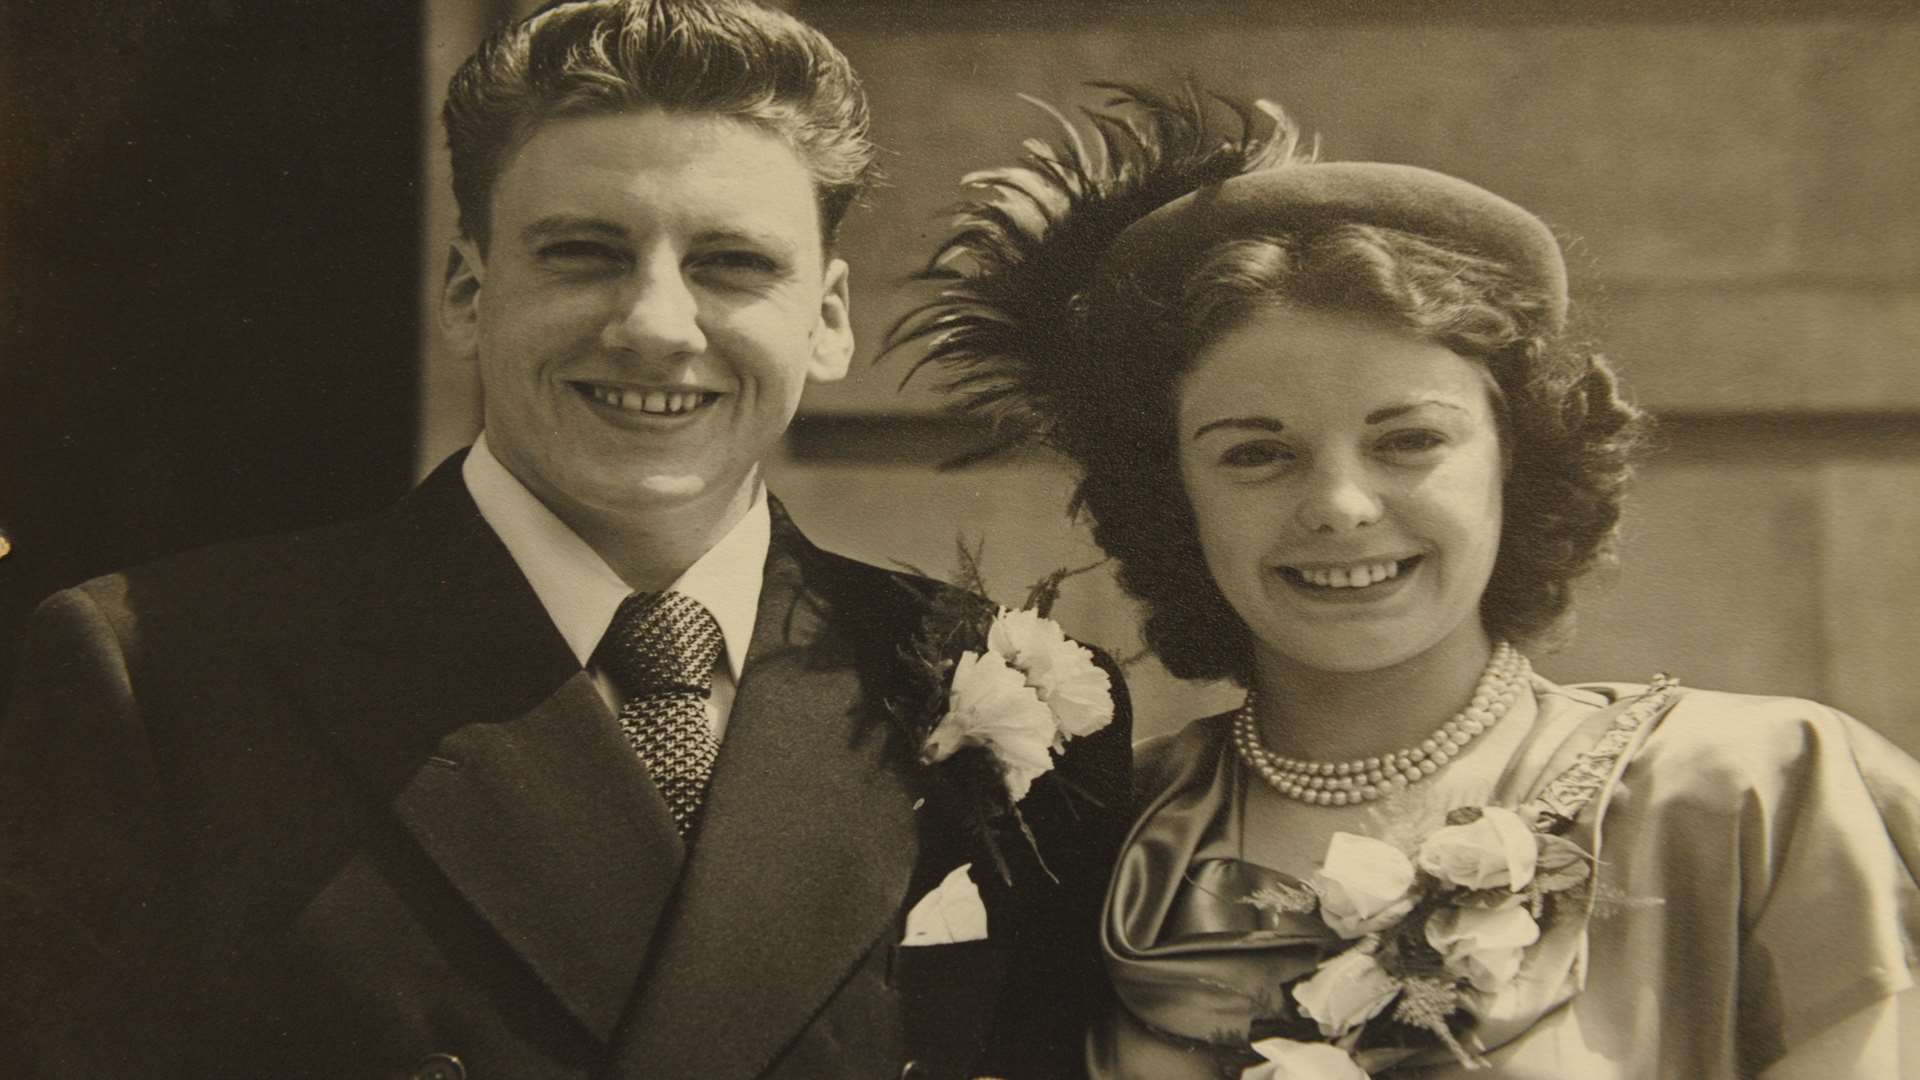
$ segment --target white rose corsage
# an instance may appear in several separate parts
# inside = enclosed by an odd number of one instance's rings
[[[1090,649],[1071,640],[1049,616],[1061,582],[1080,570],[1059,570],[1034,585],[1021,608],[1009,608],[984,601],[978,552],[960,548],[963,579],[959,589],[938,597],[905,654],[917,682],[916,693],[888,705],[917,747],[920,763],[941,769],[967,791],[970,822],[985,838],[1003,877],[1010,874],[991,830],[996,821],[1011,818],[1039,856],[1037,841],[1019,811],[1036,781],[1049,774],[1070,740],[1097,732],[1112,722],[1115,708],[1111,680]]]
[[[1529,951],[1547,929],[1594,890],[1594,856],[1564,835],[1651,718],[1669,706],[1679,690],[1677,683],[1663,675],[1611,725],[1604,738],[1518,809],[1494,805],[1460,807],[1447,812],[1443,823],[1399,847],[1382,839],[1335,832],[1320,867],[1303,884],[1284,881],[1264,886],[1242,901],[1278,917],[1312,915],[1330,930],[1334,941],[1313,970],[1285,982],[1249,1032],[1249,1053],[1261,1059],[1241,1072],[1242,1080],[1277,1080],[1297,1076],[1366,1076],[1437,1043],[1470,1069],[1486,1065],[1466,1044],[1475,1013],[1513,990]],[[1305,1046],[1333,1047],[1348,1059],[1345,1065]]]
[[[1303,885],[1279,884],[1261,888],[1244,902],[1274,913],[1315,914],[1341,941],[1310,973],[1286,985],[1281,1012],[1256,1028],[1267,1039],[1329,1043],[1349,1053],[1380,1047],[1415,1048],[1421,1036],[1445,1046],[1471,1069],[1481,1062],[1457,1037],[1473,995],[1496,997],[1514,982],[1527,949],[1539,940],[1542,924],[1551,920],[1558,895],[1588,883],[1591,857],[1571,840],[1529,824],[1515,810],[1498,806],[1457,808],[1410,853],[1383,840],[1344,832],[1334,834],[1321,866]]]

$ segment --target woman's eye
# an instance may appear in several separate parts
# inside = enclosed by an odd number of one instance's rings
[[[1446,440],[1440,433],[1424,430],[1407,430],[1390,434],[1381,439],[1377,445],[1382,450],[1388,453],[1407,455],[1421,454],[1437,449],[1445,444]]]
[[[1220,458],[1221,464],[1234,468],[1257,468],[1283,462],[1292,458],[1292,451],[1282,443],[1263,441],[1233,445],[1223,452]]]

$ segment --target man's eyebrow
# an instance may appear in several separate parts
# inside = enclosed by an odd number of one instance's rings
[[[1458,403],[1441,397],[1427,397],[1413,401],[1380,408],[1369,413],[1364,417],[1364,422],[1370,425],[1392,420],[1426,406],[1434,406],[1466,413],[1470,411]]]
[[[583,215],[557,214],[541,218],[524,227],[520,233],[525,242],[534,243],[563,234],[592,234],[611,239],[627,239],[627,229],[603,219]]]
[[[1280,421],[1265,417],[1229,417],[1214,420],[1202,425],[1195,430],[1192,437],[1196,439],[1216,429],[1243,430],[1277,433],[1284,430],[1284,426]]]
[[[761,248],[782,256],[791,257],[797,249],[789,239],[775,234],[736,228],[714,228],[700,231],[694,237],[694,243],[707,245],[741,244]]]

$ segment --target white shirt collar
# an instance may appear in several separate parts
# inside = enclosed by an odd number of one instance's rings
[[[576,658],[586,668],[620,603],[633,591],[584,540],[559,519],[492,455],[482,431],[462,465],[462,477],[484,520],[500,538]],[[741,678],[755,620],[771,531],[765,488],[761,485],[744,517],[670,587],[697,600],[715,616],[723,635],[725,660],[736,685]]]

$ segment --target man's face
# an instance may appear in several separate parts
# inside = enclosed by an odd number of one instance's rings
[[[488,443],[499,460],[556,514],[583,534],[671,511],[722,514],[750,498],[760,461],[790,424],[805,384],[842,378],[851,357],[846,265],[825,257],[812,181],[788,144],[759,128],[718,115],[649,110],[554,120],[540,125],[509,158],[492,191],[490,249],[458,240],[443,311],[453,345],[476,355]]]

